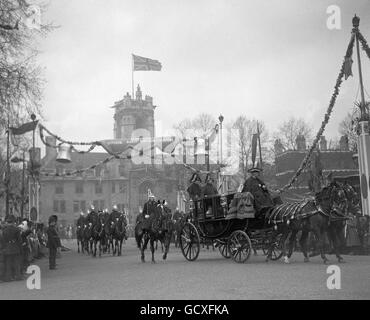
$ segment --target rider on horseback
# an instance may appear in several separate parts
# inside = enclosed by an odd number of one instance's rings
[[[254,197],[255,204],[255,208],[258,214],[264,213],[267,209],[273,207],[274,204],[271,196],[264,182],[261,180],[260,175],[261,169],[257,168],[251,168],[248,172],[250,173],[250,177],[246,180],[243,186],[242,192],[250,192]]]
[[[157,210],[157,204],[155,201],[155,197],[149,189],[148,201],[144,204],[142,215],[142,229],[144,230],[148,230],[149,228],[150,219],[149,219],[151,214]]]

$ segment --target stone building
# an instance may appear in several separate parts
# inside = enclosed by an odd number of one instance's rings
[[[185,190],[191,174],[182,164],[167,164],[163,162],[163,155],[159,152],[153,152],[149,163],[138,163],[128,159],[115,159],[97,167],[93,170],[88,170],[79,175],[65,175],[72,171],[87,168],[109,157],[108,153],[91,152],[83,154],[72,152],[71,157],[71,162],[67,164],[62,164],[57,161],[57,149],[53,147],[46,147],[46,154],[42,161],[42,167],[39,217],[40,221],[47,221],[47,217],[53,214],[57,214],[62,224],[70,224],[75,222],[81,211],[85,212],[92,203],[98,209],[111,209],[114,204],[118,205],[121,210],[125,209],[132,223],[147,199],[148,189],[159,199],[165,199],[173,211],[178,205],[179,191]],[[153,99],[147,95],[143,101],[141,90],[138,86],[135,99],[127,93],[122,100],[115,103],[113,107],[114,111],[114,139],[107,142],[112,147],[131,144],[136,138],[149,137],[153,141],[158,138],[154,137],[155,130],[154,125],[154,110]],[[46,137],[48,144],[55,146],[56,142],[53,137]]]
[[[325,137],[323,135],[319,143],[319,152],[315,152],[313,156],[317,157],[322,175],[324,177],[331,173],[336,177],[340,177],[358,175],[358,167],[354,158],[355,152],[349,150],[348,139],[345,135],[340,139],[339,148],[335,149],[328,149]],[[275,158],[277,187],[280,188],[288,183],[298,169],[308,150],[304,136],[298,136],[296,142],[297,146],[297,150],[290,150],[284,151],[280,142],[278,141],[275,142]],[[291,196],[295,194],[300,195],[306,194],[310,192],[309,186],[310,180],[312,177],[311,173],[314,169],[312,163],[303,172],[294,185],[284,196],[289,198]]]

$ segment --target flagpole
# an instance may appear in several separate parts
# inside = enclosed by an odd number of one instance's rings
[[[134,99],[134,57],[132,53],[132,99]]]

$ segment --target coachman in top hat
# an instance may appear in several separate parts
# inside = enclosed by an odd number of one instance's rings
[[[255,202],[255,208],[258,213],[262,213],[268,208],[272,207],[274,204],[271,196],[264,182],[260,178],[260,173],[262,170],[258,168],[251,168],[248,172],[250,173],[250,177],[246,180],[243,186],[242,192],[250,192],[254,196]]]

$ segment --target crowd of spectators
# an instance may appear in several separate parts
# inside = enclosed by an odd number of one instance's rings
[[[17,218],[13,217],[13,221],[9,219],[7,221],[4,219],[0,221],[0,280],[4,281],[19,280],[24,279],[28,266],[37,259],[40,259],[46,255],[47,251],[47,239],[45,226],[41,223],[35,223],[25,219]],[[14,270],[6,270],[9,266],[7,266],[5,256],[7,253],[7,244],[4,240],[4,231],[11,226],[18,229],[19,232],[12,244],[13,249],[12,250],[14,257],[12,268]]]

